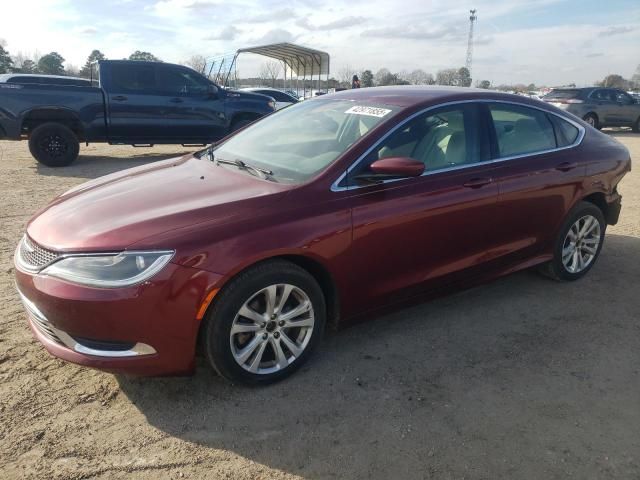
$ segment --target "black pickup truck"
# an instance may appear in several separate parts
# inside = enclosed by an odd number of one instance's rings
[[[147,145],[164,144],[200,145],[215,141],[274,110],[275,104],[272,98],[262,95],[223,89],[188,67],[159,62],[115,61],[107,60],[98,63],[99,84],[48,82],[46,75],[40,80],[21,81],[20,76],[0,75],[0,139],[20,140],[28,139],[31,153],[39,162],[52,167],[69,165],[78,157],[79,143],[105,142],[111,144]]]

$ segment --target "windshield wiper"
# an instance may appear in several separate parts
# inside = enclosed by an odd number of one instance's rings
[[[273,176],[273,171],[265,169],[248,164],[239,159],[233,160],[228,160],[219,158],[215,160],[217,164],[221,164],[234,165],[241,169],[252,171],[256,172],[261,178],[267,179],[267,176]],[[211,158],[212,154],[211,152],[210,157]]]

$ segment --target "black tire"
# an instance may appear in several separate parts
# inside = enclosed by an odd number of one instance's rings
[[[640,116],[633,125],[632,127],[632,131],[638,133],[640,133]]]
[[[583,120],[587,123],[591,125],[595,128],[599,130],[601,127],[598,119],[596,115],[592,113],[587,113],[583,118]]]
[[[596,262],[598,258],[603,245],[606,227],[606,223],[603,212],[595,205],[589,202],[580,202],[571,211],[567,216],[562,226],[559,231],[554,247],[553,260],[549,262],[541,267],[541,272],[547,276],[559,281],[572,281],[577,280],[587,274]],[[578,272],[570,272],[565,266],[562,261],[562,255],[569,230],[576,222],[587,215],[594,217],[599,222],[600,232],[599,243],[594,257],[584,269]]]
[[[213,369],[229,381],[253,385],[263,385],[279,381],[290,375],[305,362],[321,340],[326,321],[325,299],[321,288],[312,276],[305,270],[290,262],[282,260],[273,260],[258,264],[246,270],[230,281],[216,297],[205,318],[202,334],[202,338],[205,354]],[[273,373],[252,373],[240,365],[233,356],[231,344],[231,328],[239,310],[255,293],[271,285],[284,283],[289,284],[301,289],[308,297],[313,308],[314,324],[311,330],[310,338],[302,353],[287,366]],[[248,339],[245,344],[265,333],[256,332],[254,337]],[[271,346],[264,347],[275,353]]]
[[[79,151],[79,141],[74,132],[64,125],[51,122],[40,125],[33,130],[29,137],[29,148],[31,153],[36,160],[44,165],[51,167],[61,167],[70,165],[78,157]]]

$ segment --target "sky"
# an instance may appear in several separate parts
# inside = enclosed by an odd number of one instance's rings
[[[11,54],[58,51],[71,65],[82,66],[92,49],[99,49],[109,58],[124,58],[136,50],[148,51],[167,62],[180,63],[197,54],[214,57],[250,46],[286,41],[326,51],[330,54],[332,75],[336,76],[348,66],[355,71],[385,67],[394,72],[419,68],[434,74],[440,69],[464,66],[466,57],[469,8],[477,9],[472,75],[474,80],[489,79],[493,84],[534,83],[539,85],[590,84],[613,72],[629,78],[640,63],[640,0],[406,0],[402,1],[356,0],[100,0],[3,0],[0,15],[0,41]],[[239,72],[244,77],[258,74],[259,60],[240,57]]]

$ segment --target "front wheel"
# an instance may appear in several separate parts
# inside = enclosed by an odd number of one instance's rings
[[[230,282],[219,294],[206,318],[203,333],[206,355],[213,368],[221,375],[229,380],[250,384],[265,384],[280,380],[291,374],[304,363],[321,338],[324,329],[326,313],[324,296],[320,287],[313,277],[303,269],[289,262],[277,260],[263,263],[248,269]]]
[[[79,141],[73,131],[64,125],[56,123],[50,122],[37,126],[31,133],[29,137],[29,149],[34,158],[39,162],[50,167],[60,167],[69,165],[78,158],[79,150]]]
[[[563,281],[572,281],[581,278],[593,267],[600,253],[604,240],[606,224],[602,211],[592,203],[586,202],[580,202],[568,215],[560,231],[554,247],[554,259],[543,267],[543,273],[555,279]]]

